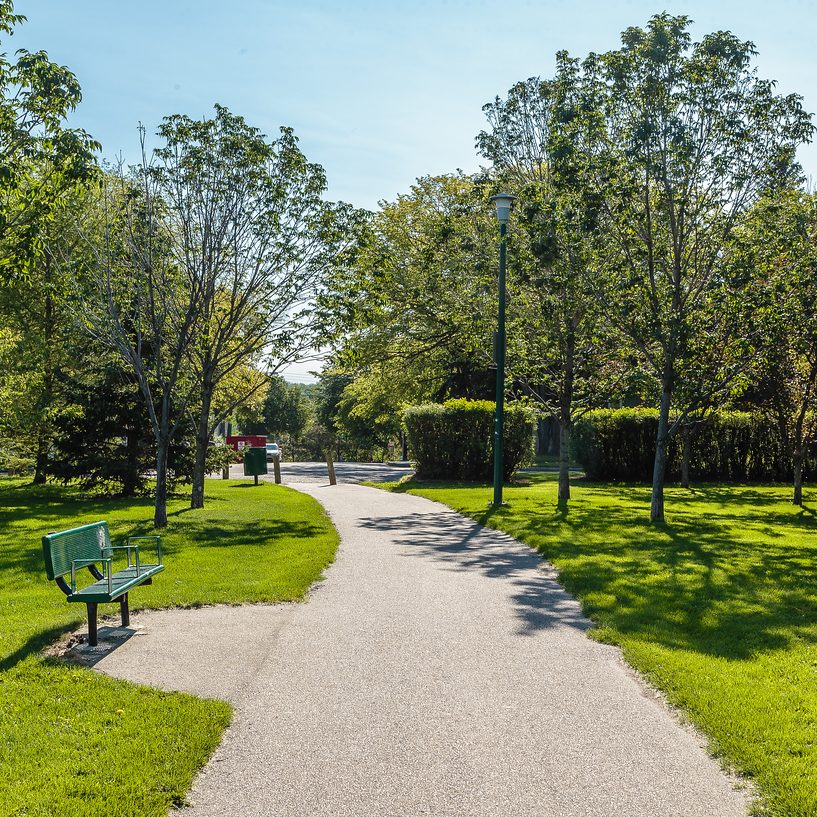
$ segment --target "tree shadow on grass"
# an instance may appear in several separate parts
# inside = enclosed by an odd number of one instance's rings
[[[60,501],[36,501],[35,497],[26,505],[0,508],[0,528],[40,519],[45,527],[47,523],[54,529],[63,530],[67,525],[60,526],[59,522],[76,517],[81,514],[83,517],[95,515],[102,519],[108,514],[119,511],[126,505],[130,507],[153,507],[152,499],[71,499]]]
[[[739,514],[674,517],[670,525],[652,526],[630,508],[574,508],[566,518],[552,508],[527,511],[510,520],[515,535],[535,546],[558,565],[562,583],[582,600],[585,610],[595,622],[614,626],[622,634],[641,637],[666,647],[690,650],[732,659],[745,659],[760,652],[784,648],[796,641],[817,642],[817,577],[814,570],[817,547],[803,543],[803,534],[816,528],[811,516],[772,514],[753,519],[755,526],[777,525],[776,536],[739,526]]]
[[[48,627],[33,634],[17,649],[0,660],[0,672],[8,671],[30,656],[39,653],[63,635],[77,627],[77,621],[75,620]]]
[[[290,538],[308,539],[324,534],[326,529],[306,522],[278,520],[269,520],[262,523],[254,523],[238,528],[234,527],[224,528],[214,525],[208,525],[196,538],[196,546],[201,547],[234,547],[245,546],[264,547],[283,537]]]

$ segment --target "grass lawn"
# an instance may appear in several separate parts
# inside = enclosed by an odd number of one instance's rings
[[[508,532],[538,550],[559,569],[563,585],[580,599],[587,614],[597,625],[593,636],[621,646],[628,662],[643,673],[710,738],[712,751],[755,779],[764,801],[758,811],[781,817],[814,817],[817,813],[817,504],[808,502],[801,510],[788,502],[792,489],[782,486],[701,486],[689,491],[671,487],[667,492],[667,524],[656,528],[649,524],[649,488],[576,483],[568,512],[557,511],[555,475],[535,475],[529,485],[506,488],[507,507],[489,511],[490,487],[410,482],[389,487],[438,500],[484,524]]]
[[[0,814],[4,817],[163,817],[171,806],[182,804],[197,769],[208,759],[232,715],[229,704],[140,687],[39,657],[39,651],[62,633],[85,623],[85,605],[67,604],[61,591],[45,577],[40,537],[45,533],[103,519],[109,522],[112,540],[136,533],[151,533],[152,501],[87,498],[74,489],[51,486],[37,488],[12,480],[0,480],[0,785]],[[257,487],[245,482],[212,480],[207,482],[207,508],[191,511],[185,498],[169,502],[169,525],[163,533],[164,570],[149,587],[136,588],[130,598],[131,610],[216,603],[273,602],[301,599],[333,558],[339,538],[317,501],[295,491],[266,483]],[[100,605],[100,614],[118,615],[118,605]]]

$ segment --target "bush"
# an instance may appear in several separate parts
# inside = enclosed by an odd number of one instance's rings
[[[0,472],[6,473],[11,476],[23,476],[33,473],[35,461],[33,456],[28,452],[20,450],[4,441],[0,441]]]
[[[493,440],[495,403],[490,401],[474,401],[455,399],[442,404],[429,404],[411,407],[405,411],[403,419],[412,458],[419,478],[430,479],[490,480],[493,473]],[[504,479],[508,479],[531,456],[533,447],[534,419],[531,410],[518,404],[511,404],[506,407],[504,437]]]
[[[668,447],[667,478],[672,480],[680,477],[685,433],[690,435],[690,479],[723,482],[763,482],[787,480],[791,478],[791,464],[786,454],[777,425],[768,418],[752,413],[723,411],[714,413],[673,437]],[[572,435],[574,454],[591,480],[608,481],[651,481],[655,452],[659,411],[650,409],[593,410],[576,422]]]

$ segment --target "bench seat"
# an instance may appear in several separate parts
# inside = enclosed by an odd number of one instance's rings
[[[108,580],[104,578],[74,592],[66,598],[69,602],[96,603],[102,603],[114,601],[134,587],[143,584],[148,584],[152,576],[164,570],[164,564],[142,564],[137,575],[136,567],[125,568],[111,575],[111,591],[108,587]]]

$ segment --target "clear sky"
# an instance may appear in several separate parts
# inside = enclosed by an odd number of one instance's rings
[[[521,79],[552,72],[556,50],[565,49],[577,56],[616,47],[623,28],[645,24],[651,15],[662,10],[691,16],[694,36],[725,28],[757,45],[759,74],[779,81],[779,91],[801,93],[808,111],[817,111],[816,0],[720,0],[677,2],[670,0],[509,0],[500,3],[483,0],[248,0],[17,0],[15,10],[29,18],[4,48],[43,49],[78,75],[85,98],[72,120],[100,140],[106,157],[136,158],[138,122],[151,130],[169,113],[206,116],[217,101],[272,136],[280,125],[292,125],[308,158],[326,167],[330,197],[372,209],[407,189],[417,176],[479,167],[473,140],[483,125],[482,105]],[[809,174],[817,179],[817,146],[804,148],[800,159]]]

